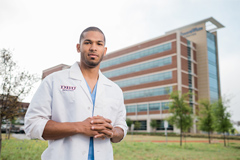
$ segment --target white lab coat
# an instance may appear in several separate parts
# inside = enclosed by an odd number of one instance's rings
[[[77,62],[71,67],[72,68],[53,73],[46,77],[42,82],[32,100],[25,116],[25,131],[27,135],[32,138],[37,138],[43,140],[42,135],[45,126],[48,120],[53,120],[57,122],[73,122],[82,121],[92,116],[93,103],[85,81]],[[122,91],[117,85],[108,79],[99,71],[99,76],[94,111],[94,116],[100,115],[111,120],[114,127],[121,127],[124,131],[124,137],[127,132],[127,127],[125,119],[126,117],[126,109],[125,109]],[[57,140],[50,140],[48,148],[43,152],[42,157],[43,160],[87,160],[89,147],[90,137],[79,134],[76,135]],[[97,138],[99,139],[94,139],[94,154],[95,160],[113,160],[113,152],[111,143],[109,138],[104,140]]]

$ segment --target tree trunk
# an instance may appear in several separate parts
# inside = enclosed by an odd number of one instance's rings
[[[226,143],[225,132],[224,135],[224,145],[226,148]]]
[[[209,143],[210,145],[211,143],[210,134],[210,130],[208,133]]]
[[[180,131],[180,146],[182,146],[182,131]]]
[[[10,121],[10,125],[8,135],[8,139],[10,139],[10,136],[12,128],[12,123]]]

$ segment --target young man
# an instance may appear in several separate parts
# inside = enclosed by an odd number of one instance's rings
[[[100,64],[107,50],[105,46],[105,37],[103,33],[99,28],[93,27],[89,27],[83,31],[80,37],[80,41],[77,45],[77,50],[81,55],[80,63],[76,63],[69,69],[56,72],[45,78],[35,94],[31,102],[25,117],[25,131],[28,136],[32,138],[36,138],[44,140],[49,140],[49,145],[42,155],[42,160],[109,160],[113,159],[113,152],[111,142],[120,142],[126,134],[127,130],[127,126],[125,121],[126,115],[122,91],[117,85],[105,77],[99,70]]]

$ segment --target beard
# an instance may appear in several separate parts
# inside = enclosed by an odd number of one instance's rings
[[[99,65],[102,60],[103,60],[104,54],[101,55],[98,61],[94,61],[95,59],[96,58],[91,58],[91,60],[88,60],[87,57],[84,56],[84,52],[82,55],[81,53],[81,62],[82,60],[84,64],[90,68],[94,68]]]

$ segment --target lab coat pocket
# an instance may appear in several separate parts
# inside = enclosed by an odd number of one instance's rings
[[[61,91],[63,98],[64,100],[65,98],[65,101],[72,103],[74,103],[75,99],[75,92],[73,91]]]

